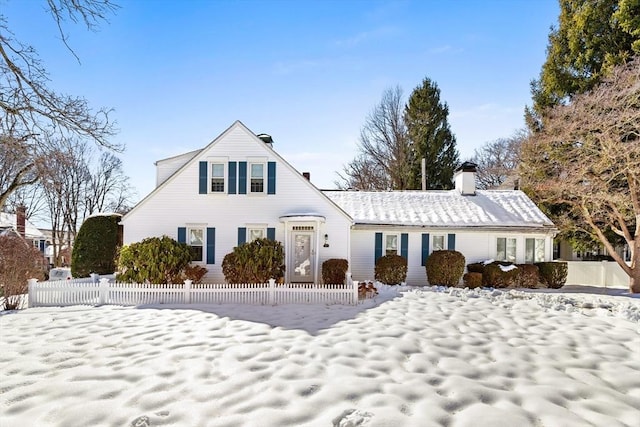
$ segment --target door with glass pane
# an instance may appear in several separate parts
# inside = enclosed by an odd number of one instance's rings
[[[313,232],[304,232],[294,231],[292,234],[292,244],[291,246],[293,250],[290,259],[289,269],[290,273],[290,280],[293,282],[308,282],[312,283],[315,279],[314,274],[315,274],[313,240]]]

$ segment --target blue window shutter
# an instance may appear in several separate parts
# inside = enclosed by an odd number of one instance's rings
[[[267,239],[275,241],[275,228],[267,228]]]
[[[200,161],[199,164],[199,194],[207,194],[207,178],[208,166],[208,162],[204,161]]]
[[[246,231],[247,231],[245,227],[239,227],[238,230],[238,246],[241,245],[246,242]]]
[[[403,258],[408,261],[408,233],[402,233],[401,236],[400,249],[400,253]]]
[[[215,228],[211,227],[207,227],[206,232],[206,248],[207,252],[206,257],[206,264],[215,264]]]
[[[39,245],[40,252],[44,253],[45,251],[45,242],[46,244],[45,240],[40,240]]]
[[[186,243],[186,227],[178,227],[177,234],[177,241],[181,243]]]
[[[276,194],[276,163],[274,162],[268,162],[268,168],[267,194]]]
[[[247,161],[238,162],[238,194],[247,194]]]
[[[236,194],[236,166],[237,162],[233,162],[231,160],[228,164],[228,194]]]
[[[383,234],[381,233],[375,233],[375,249],[374,262],[376,262],[382,255]]]
[[[429,243],[430,238],[428,233],[423,233],[422,236],[422,261],[421,265],[424,266],[426,265],[426,261],[429,255],[429,247],[430,241]]]
[[[455,250],[455,246],[456,236],[455,234],[448,234],[448,242],[447,249],[450,250]]]

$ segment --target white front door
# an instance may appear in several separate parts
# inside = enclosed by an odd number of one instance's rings
[[[311,283],[315,282],[315,266],[314,231],[292,231],[292,245],[293,251],[289,258],[289,262],[288,269],[290,273],[290,280],[293,282],[307,282]]]

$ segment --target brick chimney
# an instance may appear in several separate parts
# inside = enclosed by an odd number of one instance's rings
[[[23,205],[21,205],[17,207],[16,214],[16,226],[18,234],[23,238],[25,238],[26,224],[26,207]]]

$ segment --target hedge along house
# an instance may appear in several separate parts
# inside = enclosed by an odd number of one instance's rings
[[[465,256],[467,263],[483,261],[490,259],[523,263],[532,263],[552,260],[553,238],[557,232],[555,226],[523,192],[518,190],[475,190],[476,164],[466,162],[459,167],[454,175],[455,189],[447,191],[397,191],[377,192],[355,191],[325,191],[326,195],[350,215],[353,220],[351,235],[351,271],[354,278],[371,277],[376,259],[388,253],[399,254],[407,259],[407,283],[419,285],[426,283],[425,262],[431,252],[438,250],[457,250]]]
[[[285,249],[286,282],[321,282],[321,263],[328,258],[349,258],[351,218],[274,151],[272,138],[267,135],[256,135],[240,122],[236,122],[204,148],[156,162],[157,173],[156,188],[123,217],[124,245],[150,237],[166,235],[191,246],[194,254],[194,262],[208,268],[204,281],[223,284],[224,278],[221,267],[224,256],[240,244],[261,237],[279,240]]]
[[[166,235],[192,246],[195,262],[209,269],[204,281],[225,282],[221,266],[224,256],[239,244],[261,237],[278,240],[285,246],[286,282],[321,282],[321,263],[330,258],[347,258],[354,280],[374,279],[375,260],[384,254],[398,253],[408,260],[407,284],[422,285],[426,283],[425,260],[433,250],[454,249],[464,253],[468,263],[493,258],[521,263],[552,260],[552,239],[557,229],[523,192],[515,190],[475,191],[475,165],[466,163],[456,172],[456,189],[448,191],[397,191],[379,192],[319,190],[274,151],[271,136],[254,134],[238,120],[205,148],[156,162],[157,174],[156,188],[122,218],[125,245],[150,237]]]

